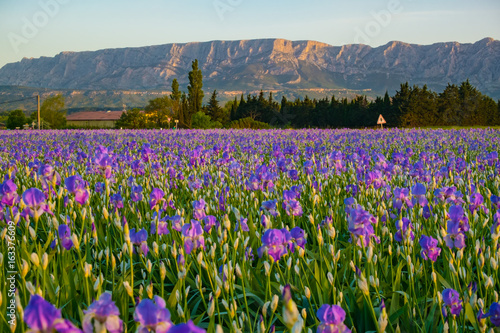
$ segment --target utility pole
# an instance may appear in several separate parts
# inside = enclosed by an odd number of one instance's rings
[[[40,97],[41,96],[37,95],[37,107],[38,123],[38,130],[40,130]]]

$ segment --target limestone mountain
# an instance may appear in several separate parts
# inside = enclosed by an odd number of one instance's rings
[[[105,90],[169,90],[173,78],[177,78],[180,84],[185,87],[188,81],[187,76],[193,60],[197,58],[204,77],[204,91],[216,90],[230,92],[243,93],[261,90],[274,91],[316,92],[340,91],[345,90],[365,91],[371,94],[383,94],[387,89],[391,94],[403,82],[421,85],[426,84],[432,89],[440,91],[449,83],[459,83],[467,79],[482,92],[494,98],[500,98],[500,41],[487,38],[471,44],[462,44],[455,42],[438,43],[430,45],[409,44],[395,41],[379,47],[372,47],[361,44],[338,46],[312,41],[292,41],[281,39],[268,39],[200,42],[80,52],[62,52],[54,57],[24,58],[19,62],[7,64],[0,69],[0,85],[23,86],[56,89]]]

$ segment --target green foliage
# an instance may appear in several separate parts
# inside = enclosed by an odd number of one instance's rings
[[[226,123],[227,121],[227,113],[224,112],[224,109],[221,108],[217,99],[217,92],[215,89],[211,96],[210,100],[208,104],[205,108],[205,113],[210,116],[211,120],[214,121],[221,123]]]
[[[23,127],[23,125],[27,123],[27,119],[22,110],[14,110],[9,113],[9,114],[5,124],[8,129],[16,129],[18,126],[21,130]]]
[[[179,84],[176,78],[174,78],[172,82],[172,90],[171,99],[174,101],[180,101],[181,96],[182,94],[179,90]]]
[[[147,123],[148,127],[159,128],[168,127],[168,118],[172,118],[174,114],[173,109],[173,103],[172,99],[168,96],[157,98],[149,101],[148,105],[145,108]]]
[[[116,123],[115,126],[118,130],[120,128],[127,129],[140,129],[146,127],[146,117],[144,113],[142,113],[140,109],[134,108],[123,113],[120,118]]]
[[[40,127],[46,128],[57,129],[61,129],[66,127],[66,118],[65,101],[65,97],[61,95],[57,95],[46,98],[41,105],[40,110],[40,117],[42,121],[45,126]],[[37,112],[33,112],[30,117],[30,122],[37,122]]]
[[[233,121],[229,124],[229,128],[238,129],[270,129],[272,128],[269,124],[262,122],[257,121],[249,117],[241,119],[240,119]]]
[[[190,71],[188,75],[189,79],[188,92],[188,98],[187,96],[189,107],[187,117],[187,121],[190,126],[190,120],[191,116],[198,112],[202,110],[203,92],[202,88],[203,86],[203,78],[201,70],[198,67],[198,61],[197,59],[192,62],[192,71]]]
[[[223,127],[221,123],[217,121],[212,121],[209,115],[205,114],[203,111],[199,111],[192,116],[192,128],[197,129],[204,129],[219,128]]]

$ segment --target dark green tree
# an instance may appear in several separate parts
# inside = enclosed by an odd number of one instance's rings
[[[141,112],[140,108],[134,108],[123,113],[120,118],[115,124],[115,128],[120,129],[118,128],[131,129],[137,129],[146,128],[146,118],[145,114]]]
[[[180,101],[182,93],[179,90],[179,84],[176,78],[174,78],[172,82],[172,84],[171,89],[172,87],[171,99],[174,101]]]
[[[192,62],[192,69],[189,73],[188,98],[187,96],[189,107],[188,113],[185,115],[187,124],[191,127],[191,116],[196,113],[202,110],[202,106],[203,98],[204,97],[202,88],[203,86],[203,78],[201,70],[198,67],[198,61],[197,59]]]
[[[146,116],[149,123],[148,126],[153,127],[160,128],[168,126],[168,117],[173,118],[174,114],[173,109],[173,103],[172,99],[168,96],[164,96],[149,101],[147,106],[145,108]]]
[[[21,130],[28,120],[24,114],[25,113],[21,110],[14,110],[9,113],[9,114],[5,124],[8,129],[16,129],[18,126]]]
[[[217,121],[221,123],[224,121],[224,114],[223,110],[219,105],[219,103],[217,99],[217,92],[215,89],[212,94],[208,104],[205,109],[206,111],[205,113],[210,117],[212,121]]]

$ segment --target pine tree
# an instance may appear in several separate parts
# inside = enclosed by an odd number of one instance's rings
[[[220,108],[219,103],[217,99],[217,92],[215,89],[212,94],[209,102],[206,108],[207,113],[210,117],[212,121],[218,121],[222,123],[223,119],[223,111],[221,107]]]
[[[179,84],[176,78],[174,78],[172,82],[172,92],[171,96],[172,100],[176,101],[180,101],[181,97],[181,93],[179,90]]]

